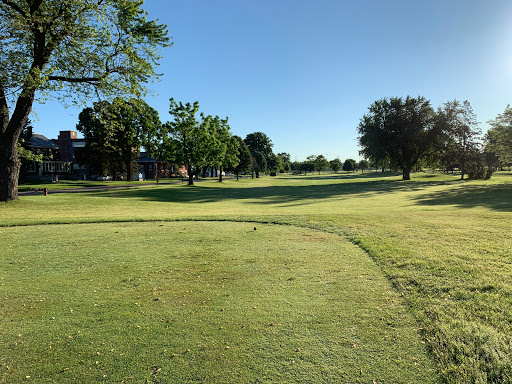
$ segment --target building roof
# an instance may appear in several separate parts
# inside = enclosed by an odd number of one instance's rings
[[[148,156],[146,152],[140,152],[139,158],[137,159],[136,160],[137,163],[146,162],[155,162],[157,161],[153,158]]]
[[[43,135],[39,134],[33,134],[31,138],[27,141],[27,146],[30,147],[41,148],[56,149],[60,149],[60,146]]]

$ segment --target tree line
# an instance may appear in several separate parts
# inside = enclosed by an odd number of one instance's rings
[[[193,185],[195,176],[206,173],[207,168],[218,170],[220,182],[224,171],[230,171],[236,174],[237,180],[240,174],[250,172],[257,177],[263,172],[275,173],[289,170],[290,155],[286,153],[274,154],[272,150],[273,145],[269,137],[261,132],[251,133],[243,140],[238,136],[232,134],[227,119],[199,113],[199,102],[183,103],[171,98],[169,110],[172,120],[162,124],[156,111],[140,99],[125,100],[117,98],[112,102],[102,101],[84,109],[80,114],[77,129],[83,133],[86,143],[84,148],[77,149],[76,156],[79,163],[88,166],[92,172],[98,175],[112,175],[115,179],[122,177],[130,181],[137,166],[135,161],[139,156],[141,147],[158,162],[184,166],[187,171],[189,185]]]
[[[332,172],[337,173],[341,170],[348,172],[359,170],[363,172],[370,167],[367,161],[363,159],[358,162],[356,160],[348,158],[343,162],[338,158],[328,161],[324,155],[311,155],[306,158],[306,160],[301,162],[297,161],[291,162],[290,166],[290,170],[296,173],[303,174],[312,173],[316,171],[320,174],[323,171],[331,170]]]
[[[485,136],[483,136],[475,113],[468,101],[461,102],[456,100],[447,102],[435,110],[427,99],[421,96],[416,98],[408,96],[404,99],[400,97],[385,98],[375,101],[368,109],[368,113],[362,117],[358,126],[358,139],[361,149],[360,154],[370,161],[371,166],[394,169],[402,169],[403,180],[409,180],[411,171],[418,168],[427,167],[448,171],[459,170],[462,180],[466,174],[470,178],[490,178],[496,168],[512,165],[512,109],[508,106],[503,114],[498,115],[496,119],[489,121],[491,127]]]

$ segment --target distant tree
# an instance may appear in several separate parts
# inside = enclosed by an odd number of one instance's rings
[[[307,157],[306,160],[301,163],[301,168],[300,166],[301,171],[305,173],[305,174],[309,173],[314,172],[315,168],[315,161],[316,157],[315,155],[311,155]]]
[[[343,164],[343,170],[347,172],[356,170],[355,169],[356,161],[353,159],[346,159],[344,163]]]
[[[150,146],[150,142],[156,137],[161,125],[157,112],[142,100],[134,99],[127,101],[117,97],[112,103],[106,101],[95,103],[93,107],[84,109],[80,114],[77,129],[84,134],[86,141],[86,146],[77,151],[77,159],[83,165],[89,165],[94,172],[101,175],[111,174],[115,179],[124,174],[127,180],[131,180],[136,166],[135,160],[139,157],[141,146]]]
[[[271,172],[278,173],[281,165],[281,158],[276,155],[272,152],[267,156],[267,170]]]
[[[369,112],[363,116],[358,126],[360,153],[372,162],[384,162],[389,159],[391,165],[402,169],[404,180],[409,180],[411,171],[419,160],[424,157],[433,145],[435,136],[439,134],[435,121],[435,114],[428,100],[422,97],[413,98],[408,95],[405,100],[397,97],[378,100],[369,107]]]
[[[290,154],[282,152],[283,153],[278,153],[277,155],[280,159],[280,167],[279,171],[282,173],[286,173],[290,171],[291,167],[291,165]]]
[[[269,137],[265,134],[261,132],[255,132],[247,135],[244,141],[251,152],[251,153],[258,152],[262,154],[265,158],[267,160],[269,156],[272,152],[273,145]]]
[[[89,167],[90,172],[103,176],[110,175],[115,179],[119,179],[124,172],[124,164],[121,152],[121,147],[117,144],[116,139],[119,135],[117,133],[117,126],[107,119],[103,119],[103,114],[111,104],[105,101],[94,103],[93,107],[86,108],[80,112],[77,127],[78,130],[83,133],[86,143],[85,147],[76,149],[75,155],[77,160],[80,165]]]
[[[166,150],[166,160],[172,163],[182,164],[186,167],[188,175],[188,185],[194,185],[193,178],[203,166],[208,165],[212,160],[208,157],[212,152],[212,146],[215,144],[212,138],[210,127],[211,119],[201,115],[201,122],[195,117],[199,109],[199,104],[196,100],[195,104],[177,102],[171,97],[169,113],[174,119],[164,125],[168,135],[164,139],[164,143]]]
[[[364,173],[364,170],[369,168],[369,166],[368,162],[364,159],[360,161],[358,165],[359,169],[361,169],[361,172]]]
[[[290,162],[290,169],[291,171],[297,173],[295,172],[302,173],[301,166],[302,163],[298,161],[292,161],[294,162]]]
[[[342,168],[342,164],[340,159],[338,158],[335,159],[330,161],[330,165],[331,169],[334,173],[338,173]]]
[[[314,169],[320,174],[321,171],[326,170],[329,166],[330,165],[327,159],[322,155],[318,155],[313,159]]]
[[[458,167],[461,173],[461,180],[467,172],[466,166],[468,159],[479,151],[479,135],[481,134],[476,117],[469,102],[464,100],[463,104],[456,100],[453,101],[445,103],[444,108],[437,111],[441,116],[439,120],[442,125],[441,129],[445,138],[444,145],[445,145],[443,159],[445,164]]]
[[[257,179],[258,177],[259,179],[260,172],[265,172],[267,168],[267,163],[265,155],[260,152],[256,151],[251,154],[252,158],[251,169],[253,173],[253,178],[255,173]]]
[[[238,167],[240,160],[240,141],[233,136],[230,135],[228,140],[226,153],[224,158],[223,163],[226,167],[227,170],[239,168]],[[221,181],[222,175],[222,167],[219,177],[219,181]],[[238,175],[237,178],[238,180]]]
[[[18,199],[18,178],[20,165],[17,152],[19,137],[38,94],[42,97],[56,96],[65,102],[78,103],[85,97],[100,95],[105,99],[118,95],[127,96],[139,96],[144,93],[144,85],[151,77],[156,76],[155,68],[160,55],[158,48],[168,45],[166,26],[147,20],[147,14],[141,7],[143,2],[139,0],[107,1],[86,1],[80,0],[52,1],[48,0],[28,1],[2,0],[0,4],[0,138],[0,202]],[[9,107],[14,106],[11,114]]]
[[[512,107],[508,104],[503,114],[500,114],[494,119],[488,122],[491,127],[487,132],[485,139],[485,151],[492,156],[496,156],[498,164],[503,167],[512,165]]]
[[[214,166],[219,168],[219,182],[222,182],[222,175],[225,167],[235,166],[238,160],[237,156],[238,152],[237,150],[238,142],[233,140],[230,132],[230,128],[228,124],[228,118],[221,119],[217,116],[213,118],[210,116],[205,117],[203,114],[201,118],[208,120],[209,133],[211,142],[208,158]]]
[[[267,135],[262,132],[255,132],[247,135],[244,141],[251,153],[253,158],[252,163],[252,167],[253,175],[256,174],[256,178],[260,178],[259,177],[260,172],[265,172],[267,169],[269,160],[271,160],[271,165],[274,165],[270,158],[273,153],[272,150],[273,145],[270,139]]]
[[[239,177],[239,173],[246,172],[250,171],[252,163],[252,156],[244,141],[238,136],[232,136],[232,140],[237,142],[237,160],[238,160],[236,165],[231,164],[230,167],[235,173],[238,181]]]

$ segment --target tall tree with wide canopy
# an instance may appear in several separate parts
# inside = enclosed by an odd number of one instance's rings
[[[346,159],[344,162],[342,167],[344,171],[348,172],[350,171],[355,172],[356,162],[354,159]]]
[[[405,100],[397,97],[381,99],[373,103],[369,108],[369,112],[363,116],[358,126],[360,153],[366,158],[375,163],[385,162],[388,158],[392,165],[403,169],[403,180],[410,180],[410,173],[416,164],[427,152],[432,147],[435,136],[439,134],[438,128],[435,122],[435,114],[428,100],[423,97],[414,98],[407,95]]]
[[[487,132],[485,137],[486,147],[486,152],[494,154],[498,160],[500,166],[508,166],[512,164],[512,108],[509,104],[503,113],[498,115],[495,119],[488,121],[491,127]]]
[[[242,138],[238,136],[232,136],[231,140],[237,143],[235,146],[237,150],[236,154],[237,160],[230,165],[230,169],[233,169],[236,175],[237,181],[239,178],[239,173],[249,171],[251,168],[252,160],[252,156],[248,148]]]
[[[443,147],[441,152],[442,160],[446,165],[458,167],[461,173],[461,181],[467,172],[467,165],[475,153],[480,152],[479,147],[479,135],[481,134],[476,117],[469,102],[468,101],[460,102],[455,100],[444,104],[443,108],[438,110],[437,122],[441,126],[444,140],[442,140]]]
[[[290,154],[283,152],[279,153],[277,155],[280,159],[280,167],[279,172],[285,173],[290,171],[291,163],[291,158]]]
[[[188,103],[177,102],[171,97],[169,113],[173,116],[173,120],[165,124],[165,129],[167,133],[163,141],[166,151],[166,160],[175,163],[185,165],[188,175],[188,185],[194,185],[193,177],[204,166],[211,164],[215,143],[211,127],[213,117],[201,115],[201,120],[197,119],[196,115],[199,110],[199,104],[197,101],[192,104]]]
[[[256,178],[259,178],[259,173],[264,172],[267,168],[268,162],[272,153],[272,149],[273,145],[269,137],[265,133],[261,132],[255,132],[247,135],[244,141],[249,149],[253,157],[252,164],[252,169],[256,174]]]
[[[321,171],[325,170],[329,167],[330,163],[329,162],[325,157],[324,155],[318,155],[314,160],[314,167],[316,171],[320,174]]]
[[[341,171],[342,165],[341,161],[339,158],[335,158],[329,162],[330,164],[331,170],[335,173],[337,173],[340,169]]]
[[[166,26],[147,20],[147,14],[141,7],[144,0],[0,0],[0,201],[18,199],[18,179],[20,165],[17,152],[18,139],[37,97],[45,98],[55,96],[66,102],[77,103],[90,96],[101,96],[105,98],[130,95],[141,96],[145,91],[144,84],[157,74],[155,70],[159,56],[159,48],[169,45]]]
[[[131,99],[127,101],[117,97],[112,103],[106,101],[95,103],[93,108],[86,108],[79,116],[78,130],[83,133],[87,140],[86,145],[78,154],[81,164],[90,164],[95,171],[100,174],[110,173],[115,177],[123,173],[127,180],[131,180],[136,167],[135,161],[140,154],[140,147],[151,148],[156,138],[160,136],[161,123],[157,112],[145,102],[139,99]]]
[[[214,165],[219,168],[219,182],[222,182],[223,178],[222,174],[223,174],[224,167],[235,167],[238,161],[238,141],[233,140],[228,123],[228,118],[222,119],[217,116],[213,118],[209,117],[210,121],[210,133],[212,137],[211,153],[209,157]]]

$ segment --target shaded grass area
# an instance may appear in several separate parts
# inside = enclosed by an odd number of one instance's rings
[[[147,185],[156,183],[156,181],[150,179],[143,181],[114,181],[108,180],[102,181],[80,180],[73,180],[61,179],[57,182],[37,181],[31,181],[19,184],[19,191],[22,192],[47,188],[49,190],[68,189],[106,187],[113,187],[141,185]],[[161,183],[170,182],[179,182],[182,180],[178,178],[174,178],[172,179],[161,179]]]
[[[305,229],[272,225],[257,225],[257,231],[248,223],[208,222],[120,223],[0,228],[8,252],[3,253],[1,274],[2,288],[0,362],[1,382],[88,383],[125,381],[171,383],[213,382],[246,383],[271,382],[394,383],[435,382],[436,374],[432,362],[427,356],[414,321],[379,270],[361,250],[338,236]]]
[[[509,173],[498,173],[489,181],[458,181],[456,176],[425,174],[414,175],[412,182],[401,182],[397,176],[361,175],[332,175],[268,178],[257,180],[228,181],[224,183],[206,182],[191,188],[180,186],[144,187],[127,191],[89,192],[71,196],[28,197],[12,204],[0,205],[1,225],[56,222],[168,220],[233,220],[290,224],[344,235],[364,249],[391,282],[417,320],[425,342],[435,360],[443,383],[512,383],[511,335],[512,301],[512,287],[510,283],[512,272],[511,204],[512,178]]]

